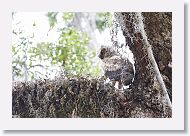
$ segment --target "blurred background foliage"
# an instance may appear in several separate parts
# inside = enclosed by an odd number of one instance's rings
[[[107,28],[112,26],[113,25],[112,22],[112,14],[109,13],[111,12],[100,12],[102,13],[97,13],[97,14],[96,18],[97,16],[96,21],[96,25],[99,30],[99,31],[103,31]]]
[[[100,34],[105,29],[111,26],[112,18],[112,14],[108,12],[102,13],[81,13],[83,12],[75,13],[67,12],[63,13],[55,12],[49,12],[45,14],[49,23],[49,29],[47,35],[51,31],[55,31],[59,33],[58,39],[54,42],[48,41],[35,42],[35,32],[29,33],[25,33],[22,29],[19,24],[23,24],[21,21],[13,24],[12,31],[12,36],[18,38],[17,42],[12,43],[12,76],[13,80],[31,80],[39,78],[49,78],[48,74],[51,75],[51,68],[55,67],[56,71],[65,75],[70,76],[82,76],[87,75],[93,77],[97,77],[102,75],[102,70],[97,55],[97,51],[95,47],[97,43],[95,36],[95,31],[99,30]],[[58,16],[61,16],[61,22],[62,26],[58,25]],[[32,27],[35,28],[37,24],[34,21]],[[12,14],[13,20],[16,13],[15,12]]]

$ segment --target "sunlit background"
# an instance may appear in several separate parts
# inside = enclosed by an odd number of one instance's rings
[[[125,39],[123,35],[120,26],[116,28],[115,24],[114,13],[105,12],[101,13],[86,13],[80,12],[74,13],[68,12],[64,13],[52,12],[44,13],[46,12],[13,12],[12,15],[12,77],[13,81],[26,81],[43,78],[47,78],[52,79],[59,75],[76,76],[84,76],[99,77],[103,75],[104,73],[101,66],[101,60],[97,57],[101,46],[112,46],[114,40],[116,40],[119,45],[126,44]],[[119,52],[128,57],[133,64],[133,56],[129,49],[128,48],[119,51]],[[113,36],[115,32],[117,36]],[[123,54],[123,50],[126,52]]]

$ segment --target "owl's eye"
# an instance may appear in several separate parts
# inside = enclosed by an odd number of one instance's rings
[[[105,56],[106,49],[104,48],[103,48],[100,53],[98,57],[101,59],[103,59]]]
[[[101,59],[105,58],[103,57],[103,53],[101,52],[98,57]]]
[[[106,51],[106,49],[104,47],[101,51],[101,53],[105,53]]]

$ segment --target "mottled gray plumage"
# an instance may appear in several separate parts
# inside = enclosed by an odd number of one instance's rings
[[[115,51],[110,47],[102,47],[100,51],[99,57],[103,62],[103,69],[105,73],[105,76],[109,78],[112,81],[118,81],[120,86],[119,89],[122,85],[126,85],[124,86],[131,84],[134,77],[134,71],[132,63],[127,59],[125,59],[121,58],[121,55]]]

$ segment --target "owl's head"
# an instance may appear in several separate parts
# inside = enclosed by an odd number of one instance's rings
[[[98,56],[100,59],[109,58],[117,54],[115,50],[112,49],[114,48],[109,47],[101,46],[100,52]]]

